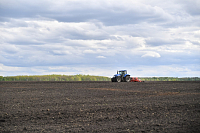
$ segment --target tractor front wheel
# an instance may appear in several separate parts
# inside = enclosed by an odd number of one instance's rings
[[[121,78],[119,77],[117,77],[117,82],[121,82]]]

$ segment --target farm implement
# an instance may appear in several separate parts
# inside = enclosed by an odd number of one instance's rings
[[[137,78],[138,77],[131,77],[130,83],[131,82],[145,82],[143,81],[142,80]]]
[[[112,82],[145,82],[140,80],[142,79],[138,79],[137,77],[131,77],[129,76],[131,75],[127,74],[127,70],[121,70],[116,72],[118,73],[114,75],[111,79]]]

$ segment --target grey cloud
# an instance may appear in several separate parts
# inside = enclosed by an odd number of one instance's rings
[[[22,18],[35,17],[37,15],[42,14],[49,11],[51,5],[48,4],[50,4],[49,2],[44,0],[42,1],[29,1],[19,0],[15,1],[9,0],[2,0],[0,1],[0,5],[1,13],[0,11],[1,18],[4,17],[18,18]]]
[[[106,8],[102,9],[95,9],[88,7],[86,9],[80,10],[77,11],[76,9],[69,11],[71,12],[62,13],[59,15],[54,14],[48,15],[44,15],[49,18],[55,19],[62,22],[83,22],[95,19],[99,21],[100,21],[106,25],[110,26],[113,25],[118,25],[133,24],[140,23],[146,21],[150,23],[161,22],[163,23],[164,22],[171,20],[172,18],[169,14],[165,13],[162,9],[157,7],[155,10],[153,7],[149,7],[149,9],[142,9],[138,10],[133,7],[134,8],[129,10],[125,10],[114,12],[113,11],[113,10],[117,10],[117,8],[109,9],[109,6],[106,10]],[[74,15],[69,15],[72,14]]]
[[[115,4],[114,6],[107,3],[101,2],[97,4],[95,8],[93,7],[89,4],[84,4],[84,2],[78,2],[80,3],[74,2],[64,3],[64,5],[59,5],[58,8],[51,8],[51,2],[37,2],[37,4],[32,3],[34,2],[28,3],[30,2],[21,1],[20,3],[16,3],[16,6],[6,5],[3,9],[4,12],[0,14],[2,18],[3,17],[24,18],[31,18],[39,16],[55,19],[62,22],[85,22],[91,20],[96,19],[102,22],[107,25],[116,25],[133,24],[145,21],[152,22],[160,22],[158,21],[164,22],[170,20],[171,18],[170,14],[167,14],[162,8],[156,7],[150,7],[152,6],[136,3],[126,3],[131,5],[128,6],[128,7]],[[66,9],[70,6],[67,4],[71,4],[72,8]],[[101,7],[104,6],[104,8]],[[44,6],[41,5],[43,4]],[[22,5],[27,5],[25,6]]]
[[[186,12],[187,12],[192,15],[198,15],[199,17],[200,13],[200,8],[199,4],[200,6],[200,1],[198,0],[191,0],[193,1],[189,0],[183,0],[185,1],[181,0],[176,0],[177,3],[181,5],[183,5],[183,11],[185,8]]]
[[[90,1],[90,3],[86,4],[85,1],[81,2],[74,1],[67,2],[63,2],[61,5],[57,2],[44,1],[33,3],[35,2],[20,1],[14,5],[4,4],[5,0],[2,4],[3,13],[2,11],[0,15],[2,19],[6,17],[21,18],[49,18],[57,20],[60,22],[85,22],[93,20],[97,20],[100,21],[106,25],[116,25],[135,24],[145,22],[169,27],[176,26],[184,25],[184,23],[191,24],[189,23],[193,22],[188,20],[194,19],[187,15],[188,14],[181,13],[182,9],[184,12],[184,8],[180,8],[180,13],[181,14],[177,14],[171,13],[170,9],[165,9],[163,5],[153,6],[155,5],[147,5],[137,2],[134,3],[125,1],[127,2],[125,3],[130,5],[121,5],[115,4],[111,5],[104,1],[100,2],[94,2]],[[196,12],[200,11],[196,9],[198,4],[195,4],[195,2],[182,2],[182,1],[178,3],[191,9],[195,9]],[[177,8],[172,5],[172,8]],[[194,6],[196,8],[190,8]],[[178,9],[173,9],[176,11]],[[51,5],[54,4],[54,6]],[[169,3],[172,4],[174,3]]]
[[[195,45],[200,46],[200,42],[196,41],[191,41],[191,43]]]
[[[154,37],[156,38],[148,38],[144,40],[146,40],[146,44],[148,45],[157,46],[171,44],[172,45],[173,44],[174,45],[184,43],[185,40],[181,39],[183,40],[177,39],[173,39],[169,38],[171,39],[167,38],[158,38]]]

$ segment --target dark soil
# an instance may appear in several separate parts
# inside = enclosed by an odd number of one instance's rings
[[[134,82],[124,83],[102,82],[0,82],[0,132],[121,132],[125,133],[132,132],[171,132],[175,133],[180,132],[191,133],[189,132],[200,133],[200,82],[148,82],[140,83]]]

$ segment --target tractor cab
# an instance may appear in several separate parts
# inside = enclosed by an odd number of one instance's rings
[[[119,73],[117,74],[119,74],[123,77],[125,77],[123,76],[127,74],[127,70],[121,70],[117,72]]]
[[[123,70],[119,71],[120,76],[121,75],[123,75],[127,74],[127,70]]]

